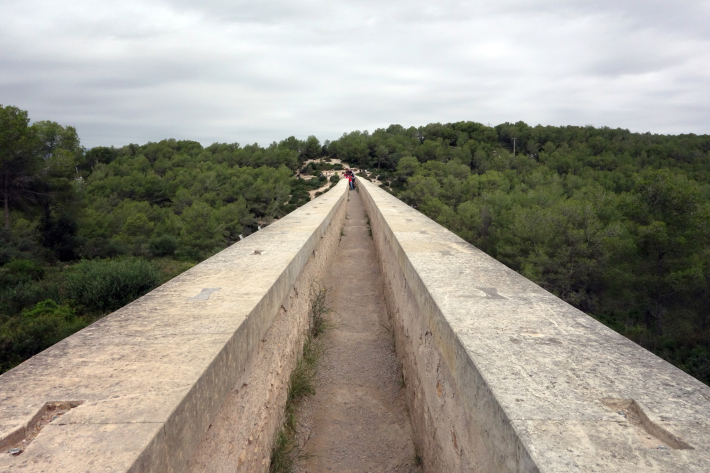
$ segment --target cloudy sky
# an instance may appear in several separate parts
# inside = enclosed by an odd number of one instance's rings
[[[488,1],[350,0],[253,0],[163,0],[1,0],[0,5],[0,103],[28,110],[33,120],[51,120],[76,127],[85,146],[143,143],[171,137],[211,142],[268,143],[293,135],[302,138],[314,134],[323,141],[353,130],[370,130],[396,123],[406,126],[466,120],[495,124],[522,120],[530,124],[611,126],[658,133],[710,133],[710,0],[506,0]]]

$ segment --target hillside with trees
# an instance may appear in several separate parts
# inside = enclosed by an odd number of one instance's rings
[[[355,131],[332,142],[291,138],[266,146],[217,143],[206,147],[196,142],[169,140],[149,144],[83,149],[75,130],[52,122],[30,122],[27,113],[14,107],[0,107],[0,195],[4,204],[4,224],[0,234],[0,370],[6,370],[188,268],[310,200],[309,192],[329,185],[321,171],[336,168],[331,158],[371,172],[365,176],[519,273],[704,382],[710,384],[710,137],[706,135],[652,135],[607,128],[529,126],[521,122],[490,127],[472,121],[405,128],[396,124],[372,133]]]
[[[687,135],[672,136],[632,133],[627,130],[590,127],[531,127],[522,122],[489,127],[472,121],[405,129],[397,124],[371,133],[351,132],[328,146],[330,155],[370,170],[384,188],[514,270],[704,382],[710,385],[710,136]]]
[[[10,106],[0,108],[0,174],[5,221],[0,232],[0,372],[5,371],[113,310],[124,305],[176,275],[310,200],[309,192],[329,184],[312,163],[296,174],[307,160],[322,157],[323,147],[314,136],[304,141],[292,137],[264,148],[257,145],[215,144],[205,148],[197,142],[169,140],[138,146],[82,148],[75,129],[50,122],[30,122],[27,112]]]

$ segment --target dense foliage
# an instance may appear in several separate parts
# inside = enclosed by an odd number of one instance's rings
[[[627,130],[587,127],[531,127],[522,122],[491,127],[469,122],[406,128],[396,125],[370,133],[357,131],[322,145],[314,136],[302,141],[292,137],[269,146],[217,144],[205,147],[196,142],[171,140],[119,148],[81,148],[75,129],[50,122],[29,123],[27,113],[14,107],[0,107],[0,195],[4,208],[4,224],[0,233],[0,370],[5,370],[135,298],[201,260],[307,202],[315,190],[338,182],[335,175],[329,183],[320,172],[341,168],[334,158],[369,171],[383,187],[494,257],[560,297],[710,385],[710,136],[633,134]]]
[[[215,144],[205,148],[197,142],[171,140],[119,148],[96,147],[87,151],[81,147],[75,129],[50,122],[30,123],[27,113],[14,107],[0,107],[0,195],[4,208],[4,223],[0,235],[0,373],[152,289],[159,284],[310,200],[309,192],[329,184],[319,170],[325,165],[317,163],[306,165],[302,177],[296,173],[309,160],[321,158],[324,148],[314,136],[302,141],[292,137],[264,148],[257,145]]]
[[[584,127],[531,127],[522,122],[491,127],[469,122],[404,129],[396,125],[370,133],[350,132],[328,146],[331,155],[372,170],[386,189],[492,256],[582,310],[707,383],[710,379],[710,137],[691,135],[669,136],[633,133],[619,129]]]

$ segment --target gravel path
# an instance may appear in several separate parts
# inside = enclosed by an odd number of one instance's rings
[[[363,205],[358,192],[350,191],[344,230],[335,260],[327,272],[326,286],[330,288],[330,304],[338,313],[331,315],[332,327],[325,335],[327,350],[319,366],[315,395],[307,397],[301,406],[298,413],[301,445],[305,444],[305,450],[310,456],[299,464],[299,472],[417,472],[411,426],[400,383],[401,375],[388,326],[380,272]]]

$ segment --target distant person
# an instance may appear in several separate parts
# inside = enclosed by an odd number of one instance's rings
[[[351,170],[349,169],[347,169],[344,174],[347,179],[348,179],[349,185],[349,189],[354,189],[354,176]]]

